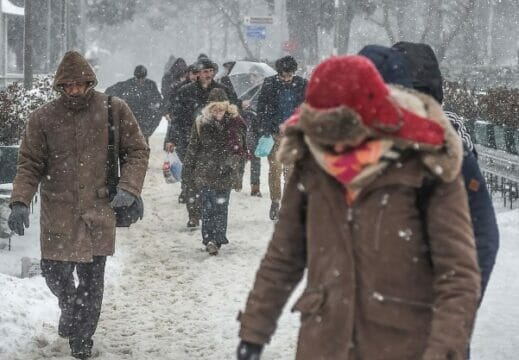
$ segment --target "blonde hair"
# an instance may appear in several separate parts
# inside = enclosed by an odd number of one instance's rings
[[[234,105],[232,103],[231,105],[229,101],[223,101],[219,102],[211,102],[205,107],[204,112],[208,115],[212,115],[213,110],[222,110],[226,112],[232,117],[237,117],[239,114],[238,108]]]

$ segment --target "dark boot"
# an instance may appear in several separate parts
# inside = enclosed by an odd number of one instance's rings
[[[183,191],[182,191],[179,196],[178,198],[178,202],[181,204],[185,204],[186,202],[185,195]]]
[[[279,207],[280,207],[279,202],[275,202],[273,201],[270,208],[269,215],[270,219],[274,221],[278,219]]]
[[[206,246],[206,251],[211,255],[217,255],[218,253],[219,248],[213,241],[209,241]]]
[[[90,339],[86,339],[74,337],[69,339],[69,343],[71,351],[72,356],[78,359],[84,360],[90,358],[92,354],[93,341]]]
[[[199,227],[199,220],[197,219],[189,219],[188,224],[187,222],[187,227],[190,228],[195,228]]]
[[[260,191],[260,186],[259,184],[257,185],[251,185],[251,196],[256,197],[262,197],[262,195]]]

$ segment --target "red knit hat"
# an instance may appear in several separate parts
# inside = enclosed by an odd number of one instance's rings
[[[360,117],[363,124],[368,128],[379,134],[413,142],[435,146],[443,146],[444,138],[444,130],[438,123],[407,110],[398,104],[391,96],[390,91],[375,67],[369,59],[363,56],[341,56],[330,58],[319,64],[314,71],[308,83],[304,102],[316,110],[328,110],[344,106],[356,112]],[[288,121],[295,123],[293,118]]]

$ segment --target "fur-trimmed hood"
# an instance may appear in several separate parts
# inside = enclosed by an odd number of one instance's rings
[[[212,121],[214,121],[211,113],[212,109],[216,108],[220,108],[225,109],[226,113],[230,118],[235,118],[240,116],[239,111],[236,105],[232,104],[228,101],[220,101],[216,102],[211,102],[203,108],[200,115],[196,118],[195,122],[198,134],[200,130],[203,125]]]
[[[350,147],[354,147],[369,138],[385,138],[393,140],[396,148],[401,150],[412,149],[420,154],[421,161],[432,174],[446,182],[453,181],[460,172],[463,158],[463,150],[461,141],[439,104],[431,97],[413,90],[395,86],[388,86],[391,98],[397,105],[413,113],[431,120],[440,125],[444,132],[444,145],[440,148],[429,145],[412,142],[393,137],[388,133],[381,133],[364,125],[358,113],[346,106],[342,106],[326,110],[315,109],[305,103],[301,107],[297,124],[285,127],[285,131],[278,155],[279,160],[285,164],[290,165],[310,155],[307,140],[323,146],[340,144]]]

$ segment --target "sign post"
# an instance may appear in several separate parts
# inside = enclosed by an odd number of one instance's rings
[[[267,35],[267,30],[266,25],[270,25],[274,23],[273,17],[269,16],[244,16],[243,22],[245,25],[246,35],[248,39],[253,40],[256,44],[257,48],[256,55],[257,59],[259,60],[261,56],[261,41],[266,39]]]

